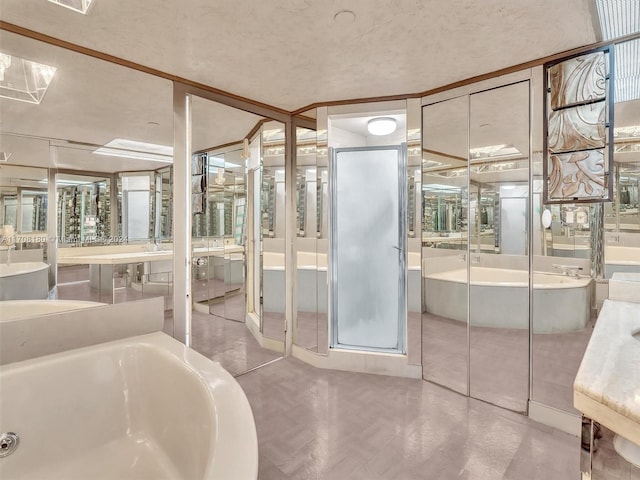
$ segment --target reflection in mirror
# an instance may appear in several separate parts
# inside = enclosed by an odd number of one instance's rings
[[[47,186],[48,182],[48,169],[8,165],[1,165],[0,170],[0,300],[35,300],[48,298],[53,282],[51,282],[49,267],[51,262],[48,252],[47,214],[48,196]],[[2,141],[3,149],[16,140],[29,147],[32,152],[36,152],[40,149],[42,153],[47,153],[46,142],[34,140],[9,138],[3,134]]]
[[[237,375],[277,358],[280,354],[262,347],[260,304],[264,287],[260,282],[261,230],[255,221],[261,218],[251,207],[260,206],[261,190],[260,159],[263,153],[260,146],[264,121],[261,117],[193,95],[192,100],[192,145],[193,151],[191,168],[192,226],[192,347],[209,358],[219,361],[230,373]],[[278,328],[284,337],[284,319],[279,324],[270,326],[275,333]],[[271,234],[275,236],[280,227],[274,220]]]
[[[51,299],[95,300],[110,303],[161,295],[165,300],[165,331],[172,333],[171,297],[172,285],[170,268],[164,268],[161,275],[156,270],[162,263],[171,264],[171,231],[166,228],[164,237],[155,235],[154,177],[156,169],[171,169],[173,135],[172,85],[170,81],[4,31],[0,35],[3,52],[56,68],[46,70],[52,77],[47,91],[38,105],[2,97],[0,104],[2,115],[2,151],[10,153],[10,165],[47,167],[51,169],[48,178],[40,187],[49,188],[47,202],[46,228],[48,239],[49,262],[56,267],[52,274]],[[126,179],[134,175],[149,178],[149,187],[138,189],[126,184]],[[155,242],[159,238],[167,242],[164,251],[152,257],[147,252],[161,249]],[[40,145],[37,151],[30,149],[28,142]],[[143,231],[134,230],[143,225]]]
[[[496,405],[522,412],[527,410],[529,378],[529,167],[529,81],[470,95],[469,105],[470,187],[469,191],[470,277],[469,318],[470,330],[470,395]]]
[[[460,97],[423,107],[422,174],[421,184],[422,208],[422,259],[423,293],[422,334],[423,378],[437,383],[464,394],[468,394],[467,269],[468,219],[468,97]]]
[[[616,98],[621,98],[626,101],[616,101],[614,108],[615,127],[614,132],[614,203],[605,205],[605,276],[608,280],[615,272],[640,272],[640,216],[639,201],[640,179],[640,99],[630,88],[628,92],[616,91]],[[640,48],[640,38],[617,46],[626,53],[637,52]],[[634,64],[629,71],[637,71],[640,59],[633,57]]]
[[[602,299],[607,297],[605,282],[617,272],[640,272],[640,215],[638,207],[638,190],[640,178],[640,99],[630,91],[616,90],[614,110],[613,202],[604,203],[604,246],[599,242],[600,222],[600,205],[578,204],[546,205],[551,215],[550,227],[543,226],[539,217],[534,216],[534,252],[534,268],[536,272],[553,272],[565,282],[575,284],[574,289],[565,284],[565,297],[554,302],[555,320],[550,322],[535,311],[543,291],[534,290],[534,328],[532,346],[532,399],[561,410],[579,414],[573,407],[573,382],[592,331],[596,313],[601,306]],[[534,210],[540,205],[540,193],[542,189],[541,158],[536,158],[534,180]],[[616,79],[627,72],[633,72],[640,60],[630,55],[630,63],[616,63]],[[615,49],[631,47],[631,52],[640,48],[640,40],[634,40]],[[597,266],[604,252],[604,263],[602,271]],[[621,65],[626,65],[624,72],[619,70]],[[541,137],[537,146],[541,149],[542,141]],[[541,80],[543,72],[537,72]]]
[[[321,191],[318,187],[318,181],[316,155],[317,134],[315,129],[296,127],[296,162],[297,166],[296,177],[296,224],[297,236],[296,240],[297,272],[296,278],[297,292],[297,310],[294,343],[304,348],[318,352],[318,312],[320,306],[318,302],[318,285],[326,281],[326,268],[322,269],[318,263],[317,250],[319,217],[318,216],[318,195]],[[315,110],[302,114],[314,123]]]
[[[285,129],[282,123],[271,121],[263,124],[261,128],[262,156],[261,205],[262,257],[262,332],[265,337],[284,343],[285,307],[285,225],[286,218],[285,205]]]

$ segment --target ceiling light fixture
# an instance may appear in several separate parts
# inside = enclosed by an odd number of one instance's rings
[[[379,118],[374,118],[368,121],[367,127],[368,131],[371,135],[381,136],[386,135],[393,133],[396,129],[396,120],[390,117],[377,117]]]
[[[511,144],[501,144],[499,145],[495,145],[476,148],[470,149],[470,159],[490,158],[509,156],[513,155],[517,155],[521,153],[520,151]]]
[[[103,146],[93,151],[92,153],[101,155],[135,159],[168,163],[172,163],[173,159],[173,147],[162,145],[117,138],[109,142]]]
[[[27,60],[1,52],[0,53],[0,97],[36,104],[41,102],[50,84],[57,69],[51,66]]]
[[[83,14],[86,14],[93,1],[94,0],[48,0],[49,2],[69,9]]]

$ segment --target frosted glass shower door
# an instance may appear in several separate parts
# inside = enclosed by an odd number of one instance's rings
[[[330,268],[332,347],[404,352],[404,335],[406,319],[405,266],[405,222],[406,172],[404,148],[399,146],[336,149],[331,152],[331,264]]]

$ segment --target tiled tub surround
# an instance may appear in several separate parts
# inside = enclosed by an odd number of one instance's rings
[[[220,365],[207,359],[161,332],[157,332],[6,365],[1,370],[2,394],[0,412],[0,431],[12,431],[20,436],[20,445],[12,454],[0,460],[0,477],[9,479],[53,478],[136,479],[257,479],[258,461],[257,438],[252,412],[246,397],[239,385]]]
[[[606,299],[600,314],[574,383],[574,406],[586,416],[600,423],[637,446],[640,445],[640,303],[623,302]],[[640,456],[633,462],[640,464]],[[640,447],[636,447],[636,453],[640,454]]]

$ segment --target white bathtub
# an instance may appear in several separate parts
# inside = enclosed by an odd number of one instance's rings
[[[470,321],[472,326],[524,329],[529,327],[528,290],[529,275],[527,271],[479,267],[472,267],[470,293],[471,310]],[[585,327],[590,318],[591,278],[583,277],[578,279],[556,274],[534,273],[533,316],[534,333],[555,333],[575,331]],[[426,312],[461,321],[467,321],[467,305],[465,300],[467,295],[467,272],[464,268],[425,276],[423,285]]]
[[[12,454],[0,460],[0,476],[4,479],[189,479],[256,479],[258,466],[257,436],[251,408],[239,384],[220,366],[161,332],[149,334],[9,364],[0,368],[0,432],[15,432],[20,438],[19,446]]]
[[[48,298],[49,286],[49,280],[48,276],[49,268],[48,264],[41,262],[14,262],[10,264],[0,264],[0,300],[21,300],[44,299]]]
[[[87,301],[63,300],[14,300],[10,301],[0,301],[0,321],[6,321],[29,317],[55,313],[106,305],[103,303]]]
[[[605,263],[605,276],[608,280],[612,277],[613,273],[619,272],[632,273],[640,273],[640,248],[636,247],[614,246],[608,244],[605,248],[605,253],[604,257]]]

